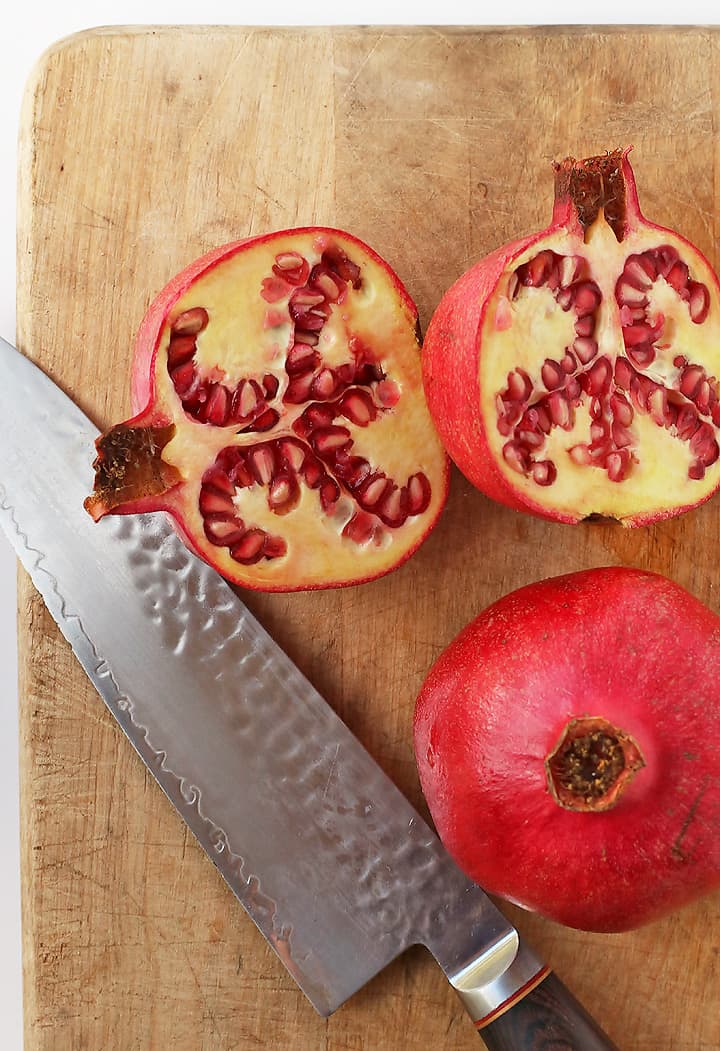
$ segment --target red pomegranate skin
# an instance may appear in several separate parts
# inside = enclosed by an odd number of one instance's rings
[[[565,925],[591,931],[620,932],[641,926],[720,886],[720,618],[681,587],[659,575],[628,568],[600,568],[549,579],[519,589],[487,608],[448,646],[432,668],[417,699],[414,727],[416,757],[422,787],[439,836],[460,867],[486,890]],[[560,806],[552,794],[545,765],[569,722],[584,716],[600,716],[635,740],[646,764],[630,778],[610,810],[580,812]]]

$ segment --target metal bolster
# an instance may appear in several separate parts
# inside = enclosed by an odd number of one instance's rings
[[[512,930],[489,949],[469,962],[453,975],[448,975],[450,983],[456,990],[465,1008],[478,1029],[493,1021],[534,988],[548,975],[549,969],[525,943],[520,942],[517,932]]]

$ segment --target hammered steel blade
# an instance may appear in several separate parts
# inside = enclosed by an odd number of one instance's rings
[[[11,346],[0,339],[3,381],[0,398],[4,435],[0,451],[0,523],[84,669],[147,766],[304,992],[321,1013],[328,1014],[410,944],[425,943],[458,988],[469,978],[490,984],[504,972],[518,949],[517,933],[480,889],[464,878],[423,820],[217,573],[188,552],[161,515],[107,519],[96,525],[82,507],[92,487],[95,427],[53,382]]]

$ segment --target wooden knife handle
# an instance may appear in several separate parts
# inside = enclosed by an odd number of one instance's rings
[[[530,983],[527,993],[522,991],[498,1012],[476,1023],[481,1037],[489,1051],[620,1051],[617,1047],[553,973],[549,972],[537,983]]]

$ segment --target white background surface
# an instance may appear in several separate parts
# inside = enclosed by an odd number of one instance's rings
[[[719,24],[718,0],[690,0],[668,15],[666,6],[655,0],[609,0],[585,8],[576,0],[504,0],[503,6],[470,4],[457,0],[366,0],[360,5],[339,4],[336,0],[307,0],[294,4],[281,0],[261,5],[204,0],[201,4],[172,0],[117,3],[99,1],[58,4],[56,0],[50,7],[36,2],[13,4],[11,17],[5,21],[0,72],[0,335],[12,341],[15,333],[15,245],[16,143],[21,97],[31,68],[47,46],[70,33],[106,24],[329,24],[333,23],[449,25],[492,24],[515,25],[544,24],[653,24],[670,21],[676,24]],[[18,1051],[22,1048],[18,826],[18,723],[17,716],[15,600],[15,558],[0,534],[0,932],[0,1010],[2,1051]],[[89,1051],[124,1051],[121,1034],[117,1034],[113,1048]]]

